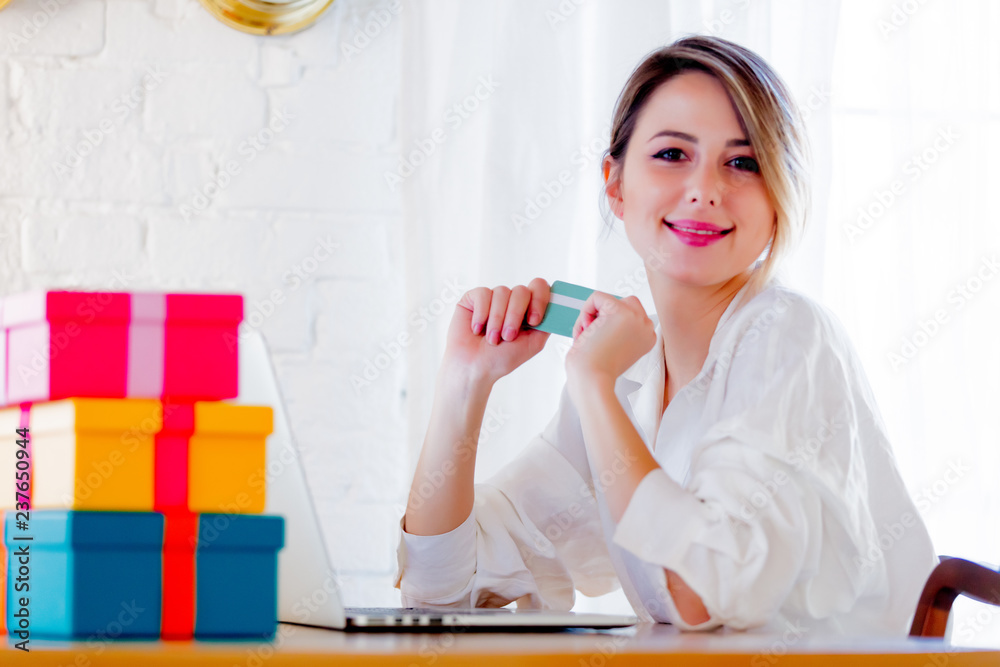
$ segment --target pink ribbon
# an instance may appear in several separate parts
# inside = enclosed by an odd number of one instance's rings
[[[160,398],[163,391],[165,355],[164,345],[166,306],[166,295],[161,293],[132,293],[131,298],[131,319],[129,328],[126,396],[141,398]]]
[[[28,494],[29,499],[28,504],[30,510],[31,505],[34,471],[30,432],[28,431],[27,443],[26,447],[28,466]],[[29,429],[30,419],[31,402],[20,403],[20,418],[19,425],[20,429]],[[18,432],[17,439],[22,439]]]

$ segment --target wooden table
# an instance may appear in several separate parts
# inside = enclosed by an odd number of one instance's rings
[[[868,665],[935,667],[1000,666],[1000,650],[954,648],[936,640],[826,640],[788,633],[784,636],[734,632],[682,633],[666,625],[641,625],[632,629],[599,633],[581,632],[520,634],[459,632],[432,634],[349,633],[283,624],[271,642],[86,642],[56,642],[31,639],[29,654],[7,645],[0,647],[0,666],[60,665],[64,667],[174,665],[216,665],[230,667],[277,667],[287,665],[399,665],[407,667],[488,666],[497,665],[604,667],[608,665],[675,665],[682,666],[727,665],[770,667],[774,665],[811,665],[861,667]]]

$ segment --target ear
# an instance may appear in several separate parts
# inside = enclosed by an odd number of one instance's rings
[[[609,156],[603,160],[602,166],[605,183],[605,192],[611,209],[614,214],[619,220],[623,220],[624,204],[622,193],[621,168],[616,165],[614,159]]]

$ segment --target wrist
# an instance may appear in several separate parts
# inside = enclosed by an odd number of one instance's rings
[[[437,389],[439,393],[466,404],[485,403],[491,392],[496,380],[468,364],[458,363],[446,360],[440,365],[437,381]]]
[[[571,394],[575,397],[577,403],[614,394],[617,378],[605,372],[578,370],[573,372],[568,372],[567,377]]]

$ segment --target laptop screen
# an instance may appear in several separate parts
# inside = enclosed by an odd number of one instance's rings
[[[251,480],[251,487],[266,494],[265,513],[285,518],[285,545],[278,555],[278,617],[280,621],[336,628],[345,627],[344,612],[335,570],[331,567],[317,516],[308,489],[300,458],[265,341],[257,330],[249,330],[240,334],[239,397],[232,402],[240,404],[270,405],[274,412],[274,429],[267,441],[267,470],[260,471],[261,479]]]

